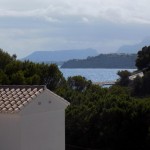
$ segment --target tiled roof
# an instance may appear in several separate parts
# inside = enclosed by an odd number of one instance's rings
[[[30,102],[35,98],[44,90],[45,86],[41,85],[37,86],[30,86],[26,85],[22,86],[16,85],[10,85],[4,86],[6,85],[1,85],[0,88],[0,113],[15,113],[19,111],[23,108]]]

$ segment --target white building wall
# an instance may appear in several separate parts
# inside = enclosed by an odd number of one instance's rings
[[[20,133],[21,129],[20,124],[20,117],[18,115],[4,114],[0,114],[0,150],[21,150],[21,142]]]
[[[65,150],[65,122],[64,117],[65,119],[65,114],[64,110],[59,110],[61,111],[55,111],[39,113],[38,114],[26,115],[22,116],[21,125],[22,130],[21,135],[21,150]]]
[[[65,102],[59,97],[47,90],[46,90],[41,94],[34,100],[25,108],[20,112],[21,118],[21,150],[65,150],[65,109],[67,106],[66,102]]]
[[[60,97],[55,95],[48,90],[46,90],[38,96],[35,100],[31,101],[31,103],[26,106],[20,113],[22,115],[26,115],[30,114],[31,116],[31,114],[40,113],[51,111],[61,110],[65,110],[66,108],[69,104],[69,103],[64,102]]]
[[[4,115],[0,114],[0,150],[65,150],[65,108],[66,108],[68,104],[62,99],[51,92],[47,90],[46,90],[42,93],[34,100],[23,109],[20,113],[16,114],[6,114]]]

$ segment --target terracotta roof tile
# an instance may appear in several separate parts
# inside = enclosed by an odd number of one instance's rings
[[[18,85],[10,85],[4,86],[6,85],[0,85],[0,113],[14,113],[18,112],[23,109],[26,105],[40,94],[45,88],[46,87],[42,85],[38,86]]]

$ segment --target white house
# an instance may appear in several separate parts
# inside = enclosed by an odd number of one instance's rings
[[[69,104],[67,101],[55,94],[49,90],[44,86],[20,86],[0,86],[0,150],[65,150],[65,109]]]

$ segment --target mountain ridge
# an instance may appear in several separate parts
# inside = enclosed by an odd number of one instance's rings
[[[98,55],[98,52],[94,49],[89,48],[87,49],[82,49],[66,50],[50,51],[36,51],[22,59],[23,60],[27,60],[35,62],[60,62],[67,61],[71,59],[84,59],[88,57],[89,56],[94,56]]]
[[[131,45],[124,45],[119,48],[117,52],[118,53],[122,53],[135,54],[140,50],[143,48],[141,47],[148,46],[150,45],[150,37],[147,37],[144,39],[139,43],[138,43]]]

